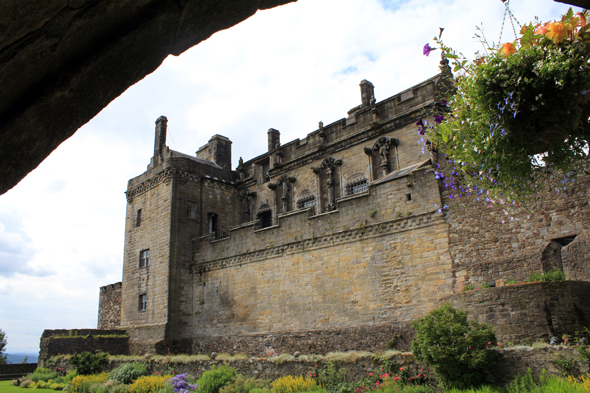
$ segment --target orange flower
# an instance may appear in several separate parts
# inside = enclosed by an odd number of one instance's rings
[[[511,42],[513,43],[508,42],[501,45],[503,46],[500,49],[499,53],[504,55],[508,56],[512,54],[516,53],[516,42]]]
[[[566,39],[569,35],[569,31],[573,30],[573,26],[569,23],[565,23],[556,22],[550,23],[547,30],[546,37],[554,41],[554,43],[559,43]]]
[[[574,19],[574,25],[577,26],[584,27],[586,24],[586,16],[580,12],[578,12],[577,11],[576,16]]]
[[[538,26],[536,31],[534,32],[537,34],[545,35],[547,33],[548,29],[549,22],[546,23]]]

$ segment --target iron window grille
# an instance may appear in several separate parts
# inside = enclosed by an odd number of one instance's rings
[[[346,191],[347,195],[352,195],[362,193],[367,191],[368,187],[368,182],[366,178],[362,178],[364,179],[359,179],[351,182],[346,185]]]

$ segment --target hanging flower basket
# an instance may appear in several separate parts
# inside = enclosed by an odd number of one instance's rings
[[[574,15],[571,9],[560,21],[523,26],[519,39],[488,50],[487,54],[472,62],[461,57],[437,39],[444,56],[453,62],[455,72],[459,71],[448,99],[447,111],[438,114],[434,124],[419,127],[421,134],[425,133],[436,148],[447,156],[451,164],[446,174],[462,178],[462,191],[472,192],[474,189],[504,195],[530,195],[538,191],[540,180],[546,176],[559,176],[568,179],[583,171],[587,161],[590,136],[590,24],[586,26],[586,16],[579,13]],[[434,49],[427,44],[424,48],[425,54]]]

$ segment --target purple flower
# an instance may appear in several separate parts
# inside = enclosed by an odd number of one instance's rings
[[[423,53],[426,57],[427,56],[429,55],[431,51],[436,50],[436,48],[430,47],[429,43],[428,43],[424,45],[423,49]]]
[[[443,120],[444,121],[445,120],[444,115],[437,114],[435,117],[435,121],[437,124],[441,124]]]

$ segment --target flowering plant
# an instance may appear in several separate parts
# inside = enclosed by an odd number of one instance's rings
[[[471,62],[442,43],[440,34],[435,40],[442,51],[442,56],[454,65],[453,71],[458,73],[447,95],[448,102],[441,101],[432,124],[422,119],[417,123],[420,135],[425,135],[437,151],[447,157],[450,165],[437,173],[447,187],[455,190],[455,194],[483,194],[492,199],[506,201],[522,200],[535,195],[548,176],[561,178],[563,185],[581,173],[588,172],[588,143],[590,136],[590,24],[586,24],[586,16],[571,10],[558,21],[524,25],[517,40],[496,47],[488,45],[483,34],[479,37],[487,48],[487,53]],[[422,50],[425,55],[436,49],[427,44]]]
[[[188,393],[191,391],[196,391],[199,385],[195,384],[190,384],[188,381],[188,377],[186,373],[182,373],[175,376],[167,381],[172,384],[173,390],[176,393]]]

